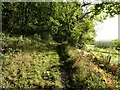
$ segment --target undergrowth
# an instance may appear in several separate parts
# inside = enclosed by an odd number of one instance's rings
[[[50,44],[55,42],[53,42],[45,41],[41,40],[40,36],[36,34],[35,35],[30,37],[20,36],[10,36],[2,34],[3,39],[2,50],[2,54],[0,55],[2,66],[2,78],[1,80],[3,88],[35,88],[42,89],[40,88],[54,89],[63,88],[63,84],[61,81],[61,73],[60,68],[64,69],[68,78],[68,89],[79,90],[83,90],[87,89],[92,90],[98,89],[99,90],[103,89],[120,88],[120,83],[119,78],[108,72],[107,73],[105,69],[101,69],[100,65],[103,64],[103,68],[105,66],[104,63],[105,55],[101,55],[92,53],[86,53],[85,50],[79,50],[74,47],[69,46],[67,45],[60,48],[58,46],[56,52],[56,46],[58,45],[52,44]],[[117,74],[119,75],[119,66]],[[111,79],[111,84],[106,81],[110,81]],[[62,64],[62,68],[61,65],[61,61],[63,65]],[[116,85],[113,83],[116,82]]]
[[[49,44],[41,41],[40,37],[39,37],[35,35],[32,37],[31,38],[23,36],[15,36],[11,37],[9,36],[5,36],[3,33],[3,49],[2,47],[3,53],[1,54],[2,62],[2,84],[3,88],[62,88],[61,80],[60,76],[59,67],[59,57],[55,51],[52,45]]]

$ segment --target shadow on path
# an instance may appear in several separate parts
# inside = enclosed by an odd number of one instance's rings
[[[67,49],[66,51],[67,45],[68,44],[60,44],[62,45],[58,45],[56,48],[57,52],[59,56],[59,61],[61,65],[60,68],[61,77],[61,81],[63,85],[64,88],[62,89],[64,90],[82,90],[82,88],[80,89],[80,86],[79,88],[77,87],[76,86],[73,80],[72,81],[72,76],[75,70],[73,69],[75,68],[72,68],[73,63],[69,62],[68,63],[68,59],[71,57],[68,55]]]

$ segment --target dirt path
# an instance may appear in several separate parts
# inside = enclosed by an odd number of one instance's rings
[[[65,69],[65,67],[62,61],[60,59],[60,65],[61,63],[60,70],[59,68],[61,75],[60,73],[61,81],[61,82],[63,86],[63,90],[68,90],[66,89],[70,86],[68,85],[69,79],[67,73]]]
[[[59,63],[61,64],[59,68],[61,68],[59,70],[61,74],[60,73],[61,81],[61,82],[63,86],[63,90],[67,90],[68,87],[69,89],[69,77],[68,72],[66,67],[65,62],[67,58],[67,55],[64,54],[65,47],[61,45],[58,45],[56,51],[57,49],[57,52],[59,56]]]

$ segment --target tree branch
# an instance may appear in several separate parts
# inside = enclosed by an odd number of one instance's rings
[[[88,5],[91,5],[93,3],[83,3],[82,7],[84,7]]]
[[[80,18],[79,19],[81,20],[87,15],[91,13],[93,11],[90,11],[86,13]]]

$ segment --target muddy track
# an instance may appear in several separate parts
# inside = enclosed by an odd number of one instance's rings
[[[63,45],[58,45],[56,48],[57,52],[59,56],[59,62],[61,65],[60,64],[60,69],[59,70],[61,74],[60,73],[61,81],[61,82],[63,86],[63,90],[68,90],[69,87],[70,89],[70,84],[69,86],[70,80],[70,74],[68,68],[67,69],[68,65],[67,67],[65,61],[70,57],[66,55],[65,54],[65,46]]]
[[[61,82],[63,86],[63,90],[66,90],[68,87],[68,77],[66,72],[65,67],[62,61],[60,59],[60,63],[61,65],[59,70],[61,74],[60,73],[61,81]]]

